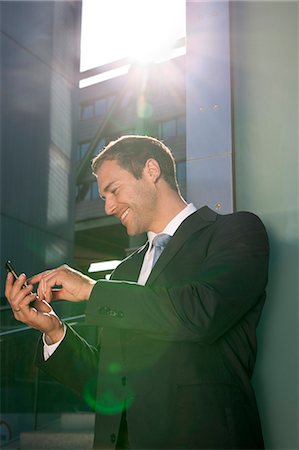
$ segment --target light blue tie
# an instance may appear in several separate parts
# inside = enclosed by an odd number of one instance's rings
[[[152,243],[154,248],[154,254],[152,267],[153,267],[161,254],[169,241],[171,237],[170,235],[166,234],[159,234],[154,238]]]

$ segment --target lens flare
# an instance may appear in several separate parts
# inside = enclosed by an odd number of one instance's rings
[[[82,17],[81,50],[81,65],[80,70],[84,71],[120,59],[128,57],[144,62],[155,61],[162,58],[166,58],[178,39],[186,36],[185,11],[185,0],[100,0],[83,0]]]

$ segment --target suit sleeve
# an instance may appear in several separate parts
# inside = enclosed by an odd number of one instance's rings
[[[212,343],[240,321],[256,304],[264,299],[264,292],[267,281],[268,263],[268,240],[263,224],[255,215],[248,213],[239,213],[227,216],[221,216],[208,245],[206,257],[196,268],[196,275],[187,283],[180,285],[176,283],[173,287],[151,286],[142,286],[129,282],[100,280],[94,287],[87,309],[87,322],[104,327],[113,327],[144,332],[157,339],[176,340],[188,340],[203,343]],[[192,263],[197,264],[196,259]]]
[[[82,397],[95,398],[97,370],[98,368],[98,349],[88,344],[72,327],[67,325],[67,329],[66,334],[62,342],[49,359],[45,361],[43,355],[43,342],[40,338],[37,348],[35,361],[36,365],[46,373],[69,388]]]

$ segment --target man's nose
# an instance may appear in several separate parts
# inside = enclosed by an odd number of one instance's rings
[[[115,202],[111,197],[107,196],[105,200],[105,213],[108,215],[113,215],[115,213],[116,207]]]

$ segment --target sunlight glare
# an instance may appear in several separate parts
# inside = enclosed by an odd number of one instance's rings
[[[165,58],[172,48],[177,40],[185,36],[185,0],[83,0],[82,13],[81,52],[81,65],[80,70],[84,71],[122,58],[129,57],[143,61],[153,61]]]

